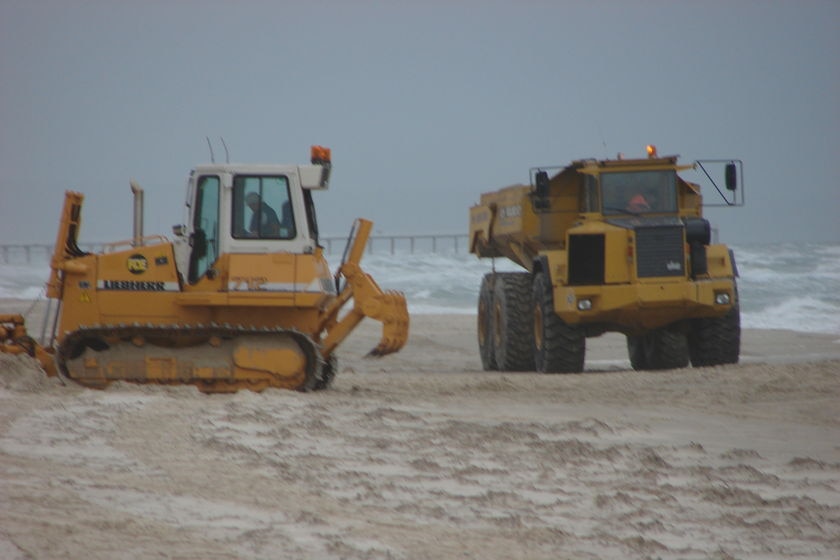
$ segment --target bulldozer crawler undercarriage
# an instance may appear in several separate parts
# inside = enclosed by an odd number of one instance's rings
[[[115,381],[182,385],[191,383],[204,393],[234,392],[245,388],[257,392],[270,387],[306,391],[327,388],[331,379],[318,346],[308,335],[292,329],[220,325],[173,325],[161,326],[109,325],[80,328],[66,336],[57,349],[56,358],[58,369],[64,376],[84,386],[102,388]]]

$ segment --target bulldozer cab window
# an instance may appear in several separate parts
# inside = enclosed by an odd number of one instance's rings
[[[600,177],[601,189],[603,200],[603,211],[604,215],[627,214],[662,213],[676,212],[677,208],[676,173],[672,170],[601,173]]]
[[[218,258],[220,178],[216,176],[201,176],[197,182],[193,221],[192,246],[189,265],[188,278],[190,283],[196,282]]]
[[[232,219],[233,237],[239,239],[255,238],[260,239],[293,239],[296,235],[296,226],[292,210],[287,176],[235,176],[233,183],[233,214]]]

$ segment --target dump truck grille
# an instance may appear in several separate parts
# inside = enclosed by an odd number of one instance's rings
[[[570,285],[604,285],[605,250],[604,235],[595,234],[569,236],[569,261],[568,280]]]
[[[657,227],[639,227],[635,228],[636,240],[636,257],[637,277],[643,277],[685,276],[684,266],[685,262],[684,250],[683,227],[679,226],[659,226]]]

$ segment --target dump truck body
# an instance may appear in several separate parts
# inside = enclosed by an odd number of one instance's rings
[[[703,218],[699,186],[681,179],[678,172],[692,167],[678,165],[676,157],[652,157],[646,159],[576,160],[552,176],[540,169],[534,175],[535,185],[516,185],[483,194],[478,204],[470,209],[470,248],[478,257],[506,257],[526,269],[518,275],[492,273],[483,281],[479,304],[479,343],[485,368],[581,371],[586,339],[613,330],[627,335],[632,366],[642,369],[704,365],[737,361],[740,335],[736,269],[732,252],[725,245],[712,243],[710,223]],[[506,340],[515,332],[521,332],[514,342]],[[513,344],[517,359],[508,359]]]

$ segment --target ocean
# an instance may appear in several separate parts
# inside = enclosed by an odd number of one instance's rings
[[[840,334],[840,243],[797,243],[791,244],[733,246],[740,275],[739,284],[743,328],[784,329],[808,333]],[[406,296],[411,314],[453,313],[458,314],[475,314],[478,291],[482,276],[493,268],[492,260],[478,259],[462,249],[419,252],[376,250],[363,256],[362,265],[383,289],[401,290]],[[0,298],[36,299],[43,296],[43,286],[48,277],[49,268],[45,258],[43,263],[0,264]],[[518,270],[517,266],[504,259],[496,259],[495,266],[498,271]],[[328,256],[333,269],[340,261],[340,253]]]

